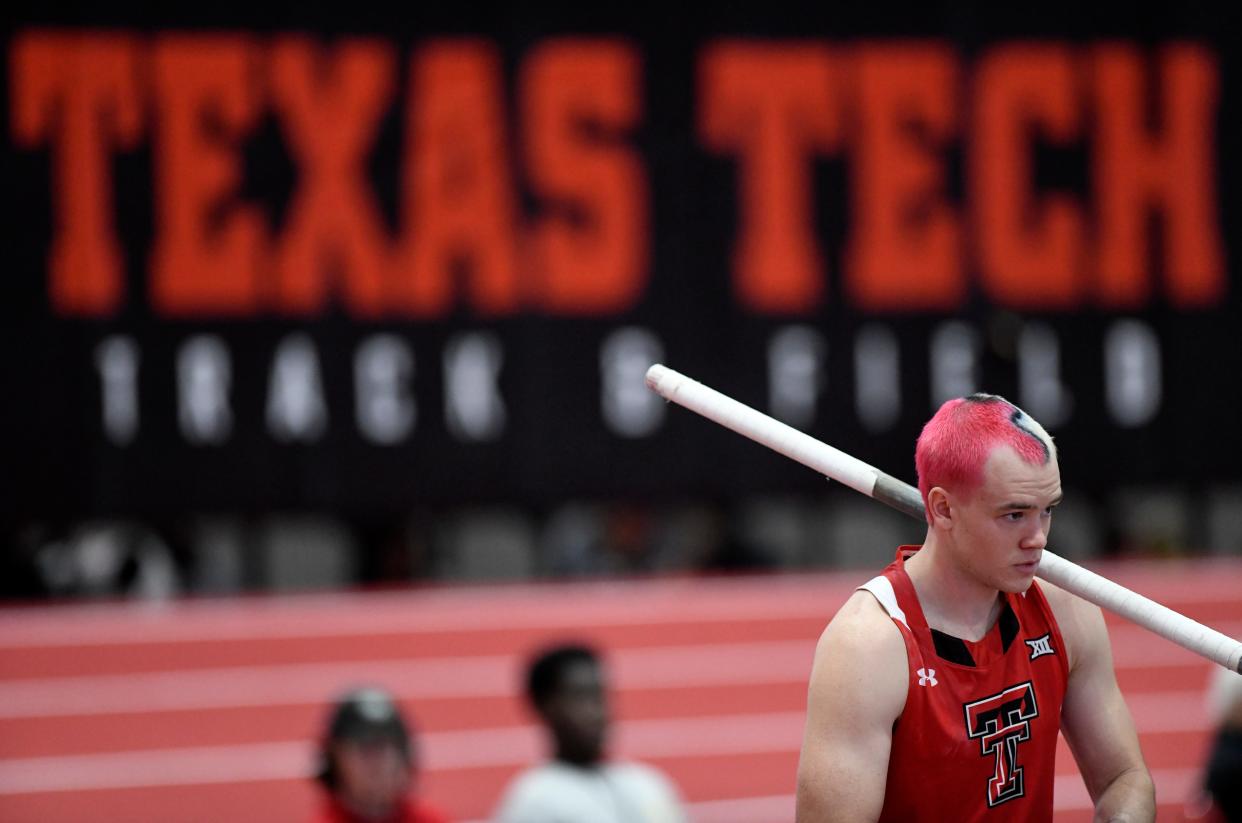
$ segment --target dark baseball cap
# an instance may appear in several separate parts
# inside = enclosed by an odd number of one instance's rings
[[[404,751],[408,746],[409,732],[398,706],[390,694],[379,688],[367,687],[353,690],[342,696],[335,706],[327,731],[328,740],[393,740],[399,743]]]

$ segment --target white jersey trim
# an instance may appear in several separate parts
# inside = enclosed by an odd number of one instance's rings
[[[909,624],[903,611],[897,603],[896,595],[890,580],[883,575],[879,575],[860,587],[859,590],[867,590],[876,598],[891,618],[896,619],[909,629]]]

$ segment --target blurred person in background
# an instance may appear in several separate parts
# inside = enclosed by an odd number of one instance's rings
[[[1186,819],[1216,823],[1242,823],[1242,676],[1219,666],[1215,671],[1208,693],[1208,711],[1215,730],[1215,737],[1207,761],[1201,795],[1188,807]]]
[[[447,823],[447,816],[415,799],[412,793],[417,766],[413,741],[398,706],[389,694],[378,688],[361,688],[345,694],[334,706],[323,737],[318,779],[329,795],[313,823]]]
[[[537,654],[528,668],[527,698],[547,732],[553,753],[553,758],[518,775],[507,788],[496,816],[497,823],[684,823],[685,817],[676,789],[662,773],[644,764],[605,760],[605,747],[610,721],[604,674],[598,654],[586,645],[559,645]]]

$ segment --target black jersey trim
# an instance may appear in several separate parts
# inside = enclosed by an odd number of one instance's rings
[[[930,629],[937,656],[946,661],[975,668],[976,663],[965,643],[962,639],[947,634],[935,629]]]
[[[963,639],[944,633],[934,628],[930,630],[937,656],[946,661],[975,668],[977,664]],[[1003,652],[1007,652],[1018,634],[1021,626],[1007,598],[1003,604],[998,622]]]
[[[1018,619],[1011,606],[1007,598],[998,621],[1001,635],[1002,647],[1003,651],[1007,652],[1018,634],[1020,627]]]

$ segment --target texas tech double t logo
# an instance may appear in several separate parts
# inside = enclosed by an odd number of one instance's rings
[[[964,705],[966,726],[970,738],[980,740],[982,757],[993,756],[995,761],[995,771],[988,783],[988,806],[992,807],[1024,795],[1023,767],[1018,764],[1018,745],[1030,737],[1030,720],[1038,716],[1035,693],[1031,681],[1006,688],[1000,693]]]

